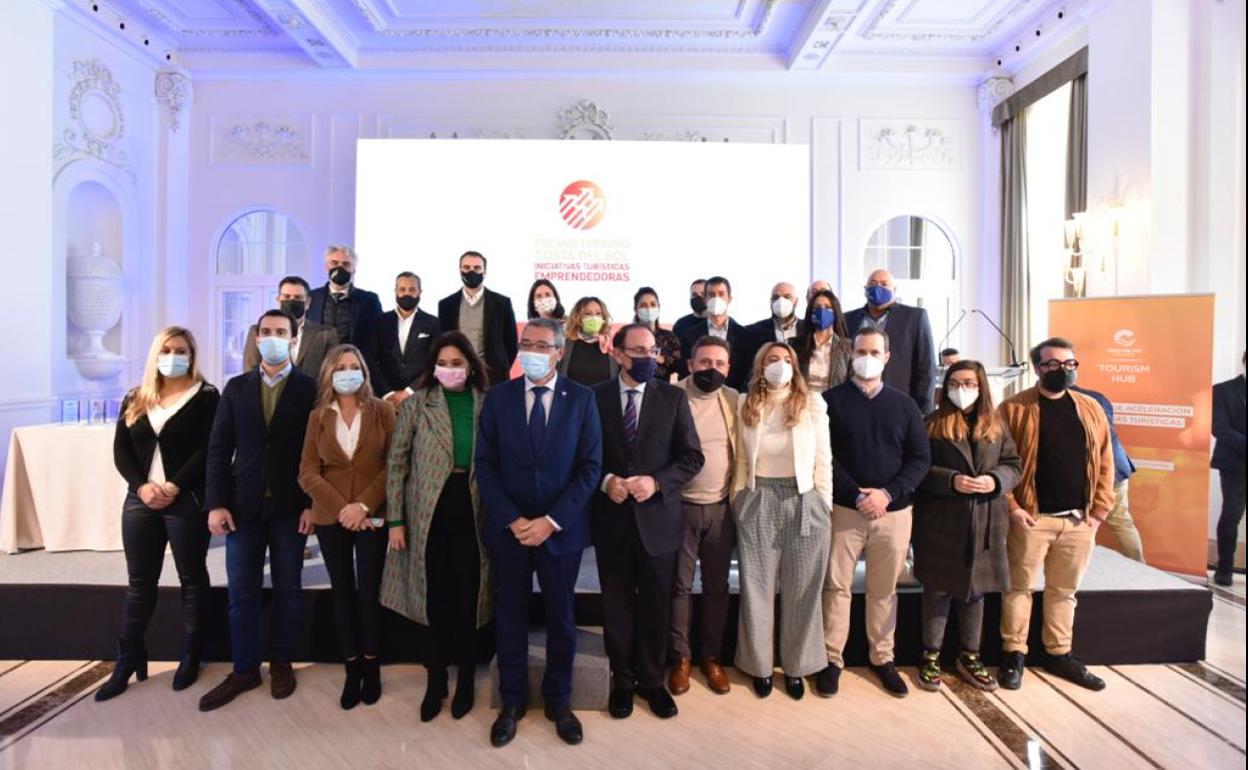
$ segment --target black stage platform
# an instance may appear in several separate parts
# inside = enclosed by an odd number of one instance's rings
[[[0,659],[111,659],[114,655],[126,579],[124,556],[120,553],[49,553],[39,551],[0,556]],[[1089,664],[1174,663],[1203,660],[1212,594],[1203,586],[1129,560],[1108,549],[1097,548],[1080,592],[1075,635],[1075,653]],[[306,563],[304,573],[306,612],[298,660],[334,661],[338,655],[327,574],[316,550]],[[181,642],[180,601],[172,559],[168,554],[161,582],[160,600],[147,638],[152,659],[177,659]],[[215,538],[208,561],[214,587],[206,655],[209,660],[228,659],[228,643],[223,538]],[[919,657],[920,588],[901,586],[896,648],[899,664],[914,665]],[[422,629],[387,610],[384,660],[417,662]],[[576,605],[578,625],[601,626],[602,613],[596,566],[591,548],[583,560]],[[852,611],[852,629],[845,657],[850,666],[866,665],[862,567],[860,563]],[[999,660],[1000,596],[987,597],[984,657],[990,664]],[[1043,657],[1040,635],[1041,598],[1037,592],[1031,631],[1032,659]],[[727,655],[735,648],[736,588],[734,577]],[[536,595],[530,612],[536,623],[542,618],[541,599]],[[492,653],[488,629],[481,647],[484,657]],[[956,641],[946,652],[956,656]],[[697,638],[695,605],[694,645]]]

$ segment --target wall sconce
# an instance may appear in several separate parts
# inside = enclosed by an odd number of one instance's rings
[[[1066,255],[1064,273],[1064,281],[1072,287],[1073,297],[1086,297],[1086,260],[1087,254],[1088,212],[1076,212],[1064,223],[1065,247]]]
[[[1086,297],[1086,284],[1090,267],[1103,275],[1109,270],[1109,255],[1117,256],[1123,207],[1116,201],[1111,201],[1092,212],[1076,212],[1064,223],[1065,249],[1066,254],[1064,279],[1072,288],[1072,294],[1076,297]]]

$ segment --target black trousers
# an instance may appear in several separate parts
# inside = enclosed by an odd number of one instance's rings
[[[353,532],[336,524],[326,526],[318,525],[315,531],[330,579],[336,627],[343,657],[349,660],[363,654],[371,657],[379,655],[381,642],[379,593],[389,533],[383,528]]]
[[[206,556],[211,536],[207,528],[206,516],[189,493],[183,492],[167,508],[155,510],[145,505],[136,493],[130,492],[124,501],[122,516],[122,535],[128,575],[128,584],[123,607],[122,640],[141,645],[157,603],[159,578],[163,567],[166,544],[170,545],[181,586],[184,627],[189,640],[199,637],[210,590]]]
[[[432,671],[443,671],[451,662],[463,669],[475,666],[476,650],[476,621],[480,579],[480,551],[467,474],[454,472],[446,481],[434,511],[425,551],[427,598],[427,613],[429,622],[428,649],[425,658],[427,667]]]
[[[595,545],[603,601],[605,645],[614,678],[625,683],[634,682],[640,688],[662,687],[668,654],[672,600],[679,550],[657,556],[648,555],[637,530],[635,520],[630,513],[625,536],[614,543]]]
[[[1218,553],[1218,569],[1229,570],[1233,568],[1237,542],[1238,528],[1245,512],[1245,489],[1246,473],[1219,471],[1222,499],[1221,511],[1216,530]]]

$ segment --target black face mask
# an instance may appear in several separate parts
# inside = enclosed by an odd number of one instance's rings
[[[330,281],[338,287],[342,287],[346,286],[351,282],[352,274],[345,268],[340,266],[333,269],[329,272]]]
[[[695,386],[700,390],[706,393],[713,393],[723,386],[725,382],[725,376],[716,369],[712,368],[694,372],[692,376]]]
[[[475,289],[481,286],[484,280],[484,274],[473,271],[461,271],[461,280],[465,286],[471,289]]]
[[[396,303],[398,307],[405,311],[410,311],[416,308],[419,302],[419,297],[411,295],[396,296]]]
[[[700,315],[706,312],[707,306],[704,297],[697,295],[692,295],[690,301],[690,306],[694,314]]]
[[[1043,372],[1040,377],[1040,383],[1045,390],[1054,393],[1059,393],[1065,391],[1075,384],[1077,377],[1077,371],[1072,370],[1058,369]]]
[[[302,300],[291,299],[280,301],[279,308],[297,320],[303,319],[306,311],[306,303]]]

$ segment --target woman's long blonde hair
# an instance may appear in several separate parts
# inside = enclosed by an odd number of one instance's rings
[[[331,349],[327,354],[322,364],[318,377],[318,392],[317,407],[327,407],[332,403],[336,393],[333,388],[333,372],[343,356],[348,353],[354,354],[359,362],[364,376],[363,383],[354,395],[362,408],[368,402],[377,398],[372,388],[370,375],[366,360],[361,352],[356,346],[349,344],[340,344]]]
[[[788,386],[789,396],[784,405],[784,425],[790,428],[797,425],[806,410],[809,394],[805,381],[797,364],[798,358],[793,348],[786,343],[771,342],[764,345],[757,353],[753,362],[746,400],[741,411],[741,418],[745,425],[753,427],[759,423],[770,391],[763,373],[765,367],[763,362],[772,349],[779,347],[789,351],[793,368],[793,376]]]
[[[605,303],[600,298],[593,296],[586,296],[581,298],[574,304],[565,321],[565,337],[569,340],[581,339],[581,324],[586,312],[587,306],[591,303],[599,304],[603,320],[603,326],[598,335],[610,334],[612,322],[609,311]]]
[[[158,332],[153,339],[148,351],[140,385],[132,390],[128,396],[128,403],[124,415],[124,421],[127,426],[132,425],[160,400],[160,394],[165,378],[157,369],[158,360],[162,349],[169,340],[175,337],[183,337],[186,341],[189,352],[190,364],[187,374],[193,382],[200,382],[204,380],[198,368],[197,344],[190,330],[180,326],[168,326]]]

